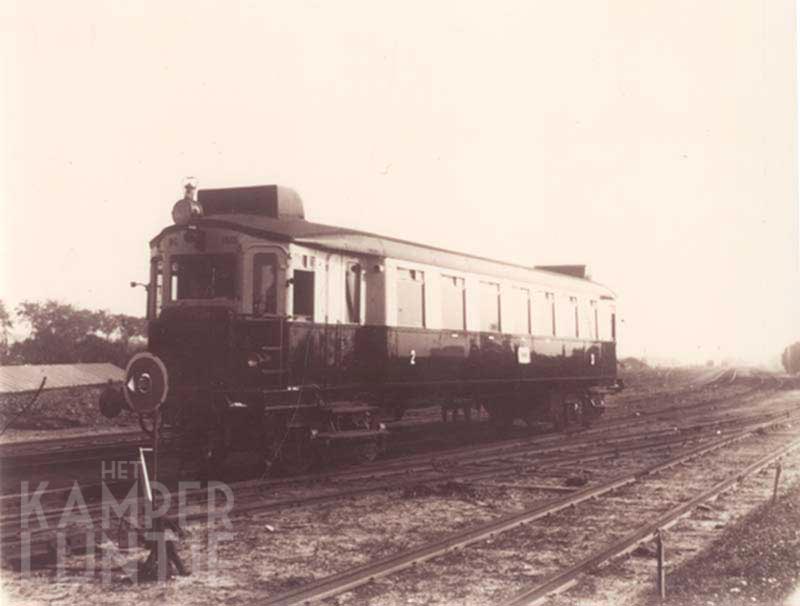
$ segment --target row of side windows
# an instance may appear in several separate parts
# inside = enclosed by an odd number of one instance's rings
[[[588,306],[579,304],[577,297],[557,297],[552,293],[533,293],[529,287],[513,286],[504,292],[505,305],[501,305],[501,285],[491,281],[479,281],[477,300],[481,331],[591,339],[616,340],[615,313],[601,319],[597,300],[588,301]],[[426,305],[426,272],[417,269],[397,268],[396,295],[398,326],[423,328],[428,325]],[[441,329],[466,330],[467,306],[467,294],[465,278],[444,274],[433,274],[438,278],[441,310]],[[275,279],[277,271],[277,257],[272,254],[257,254],[254,259],[254,313],[275,313],[276,301]],[[357,262],[348,262],[345,271],[343,320],[348,323],[359,323],[363,321],[362,308],[363,270]],[[293,273],[293,314],[297,319],[314,320],[314,272],[311,265],[308,269],[296,269]]]
[[[530,288],[514,285],[505,295],[510,298],[506,303],[504,316],[502,311],[500,283],[480,280],[478,297],[480,324],[480,330],[484,332],[503,332],[511,334],[531,334],[592,339],[601,339],[600,318],[597,300],[588,301],[588,307],[580,305],[576,296],[557,301],[554,293],[544,293],[533,296]],[[397,268],[397,325],[407,327],[426,327],[425,272],[417,270]],[[467,298],[465,278],[440,274],[441,325],[442,329],[465,330]],[[609,320],[610,324],[608,334],[602,337],[616,339],[615,315],[611,313]]]

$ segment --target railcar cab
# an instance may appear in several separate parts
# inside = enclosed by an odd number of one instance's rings
[[[175,222],[151,242],[151,269],[148,304],[148,319],[155,320],[180,308],[219,308],[244,318],[282,317],[299,321],[361,324],[365,319],[365,256],[327,251],[292,242],[292,233],[305,224],[301,201],[293,191],[276,185],[220,190],[199,190],[197,203],[192,188],[187,189],[186,197],[177,202],[173,214]],[[343,301],[333,300],[331,280],[342,281],[342,288],[335,289]],[[253,217],[260,219],[259,230],[253,227]]]
[[[246,221],[226,222],[212,217],[227,214],[240,218],[248,213],[258,214],[252,200],[246,197],[237,207],[223,197],[215,196],[216,190],[201,191],[208,199],[202,205],[194,201],[194,189],[188,185],[185,197],[177,202],[173,211],[174,225],[167,228],[151,243],[151,271],[148,306],[148,318],[155,321],[165,310],[188,307],[221,308],[233,314],[257,317],[286,315],[286,272],[288,265],[288,242],[274,242],[247,232]],[[272,187],[273,202],[276,207],[282,192]]]
[[[163,230],[151,243],[151,273],[148,291],[149,349],[165,361],[176,389],[195,389],[215,385],[222,390],[279,390],[300,383],[303,363],[291,361],[300,341],[321,340],[328,345],[345,337],[340,326],[364,324],[369,318],[379,322],[380,318],[367,316],[367,291],[379,294],[378,288],[367,288],[367,282],[376,283],[383,279],[379,274],[367,280],[366,268],[371,256],[303,244],[302,235],[312,224],[305,222],[300,198],[291,190],[276,186],[265,186],[198,191],[196,202],[194,188],[187,186],[186,194],[173,208],[174,225]],[[326,360],[321,366],[339,365],[342,359]],[[290,333],[287,322],[299,327]],[[253,398],[239,394],[244,402]]]

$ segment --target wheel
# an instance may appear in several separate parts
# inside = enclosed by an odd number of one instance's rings
[[[296,428],[291,431],[280,449],[279,458],[281,470],[288,475],[298,475],[306,473],[311,469],[316,461],[315,450],[314,446],[311,441],[309,431],[305,428]]]
[[[357,450],[357,458],[360,463],[366,463],[374,461],[380,453],[379,445],[374,441],[371,441],[358,445]]]
[[[536,406],[530,405],[524,409],[523,414],[520,415],[525,424],[529,429],[533,429],[537,427],[539,423],[543,420],[543,416]]]
[[[569,401],[564,403],[564,415],[567,426],[575,426],[579,425],[583,426],[585,422],[585,418],[583,402],[579,399],[574,401]]]
[[[494,402],[490,402],[485,405],[491,422],[500,433],[506,433],[513,426],[514,420],[514,414],[510,407]]]

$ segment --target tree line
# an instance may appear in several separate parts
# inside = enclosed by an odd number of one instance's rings
[[[82,362],[109,362],[124,367],[132,354],[144,348],[146,333],[146,319],[122,314],[112,314],[104,310],[87,310],[53,300],[42,302],[25,301],[19,304],[12,315],[0,299],[0,365],[77,363]],[[19,324],[30,328],[29,335],[23,340],[12,341],[10,337],[12,328]]]
[[[782,354],[782,363],[786,371],[791,374],[796,374],[800,373],[800,341],[787,347]]]

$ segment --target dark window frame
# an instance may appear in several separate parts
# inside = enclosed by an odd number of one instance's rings
[[[147,295],[147,314],[148,318],[154,319],[158,318],[163,308],[165,283],[164,278],[164,259],[159,256],[151,259],[150,272],[150,280]]]
[[[184,300],[210,300],[221,299],[233,301],[237,300],[239,296],[239,280],[238,255],[234,253],[214,253],[198,254],[171,254],[169,258],[170,282],[170,294],[169,301],[174,302]],[[210,269],[210,278],[204,286],[197,278],[201,275],[199,269]],[[181,274],[188,270],[194,281],[181,278]],[[226,269],[229,274],[222,283],[223,277],[217,277],[220,272],[223,276]],[[211,291],[199,295],[199,287]],[[191,291],[180,297],[181,291],[188,288]],[[224,267],[216,263],[224,260],[228,266]],[[218,294],[218,290],[227,291],[229,294]],[[201,261],[206,262],[206,268],[202,268]]]
[[[265,251],[254,252],[252,259],[252,308],[253,314],[257,316],[264,315],[278,315],[280,260],[277,252]],[[263,285],[262,281],[263,275],[260,270],[271,265],[274,270],[271,300],[261,300]],[[272,257],[274,263],[263,263],[264,258]]]
[[[345,317],[344,322],[351,324],[362,324],[364,316],[362,302],[362,294],[364,286],[363,272],[361,265],[357,262],[347,262],[345,266],[345,278],[344,291],[345,299],[344,303]]]
[[[300,269],[293,270],[292,287],[292,316],[296,319],[301,319],[313,322],[315,313],[316,285],[316,276],[314,270]],[[298,302],[304,303],[299,307]]]

